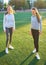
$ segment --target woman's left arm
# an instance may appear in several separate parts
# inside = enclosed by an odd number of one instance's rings
[[[15,31],[15,18],[13,14],[13,28]]]
[[[42,31],[42,18],[40,16],[40,34]]]

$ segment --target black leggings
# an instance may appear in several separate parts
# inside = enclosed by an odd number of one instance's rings
[[[39,30],[37,30],[31,29],[32,34],[34,42],[34,45],[36,49],[36,52],[38,52],[39,44],[38,46],[39,38]]]
[[[6,28],[6,46],[8,45],[8,41],[10,45],[11,44],[12,38],[12,32],[13,28]]]

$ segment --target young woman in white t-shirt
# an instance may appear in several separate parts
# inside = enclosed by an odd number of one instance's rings
[[[6,34],[6,47],[5,51],[8,55],[9,51],[8,53],[8,48],[13,49],[15,48],[11,45],[12,40],[12,36],[13,32],[15,29],[15,23],[14,12],[11,6],[8,6],[7,8],[7,12],[4,16],[3,23],[3,29]]]

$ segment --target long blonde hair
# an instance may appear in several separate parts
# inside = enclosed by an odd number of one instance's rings
[[[11,6],[9,4],[7,8],[9,7],[10,9],[10,13],[12,14],[16,13],[15,12]]]
[[[36,16],[39,24],[40,22],[40,15],[37,9],[37,8],[34,7],[31,9],[36,11]]]

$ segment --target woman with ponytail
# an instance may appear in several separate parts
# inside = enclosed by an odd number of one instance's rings
[[[42,31],[42,23],[41,25],[42,20],[40,15],[38,11],[34,6],[31,11],[32,12],[31,21],[31,29],[30,34],[31,32],[34,42],[34,48],[33,53],[36,53],[36,58],[39,59],[40,59],[40,57],[38,53],[39,49],[39,43],[38,45],[39,41],[39,36]]]

